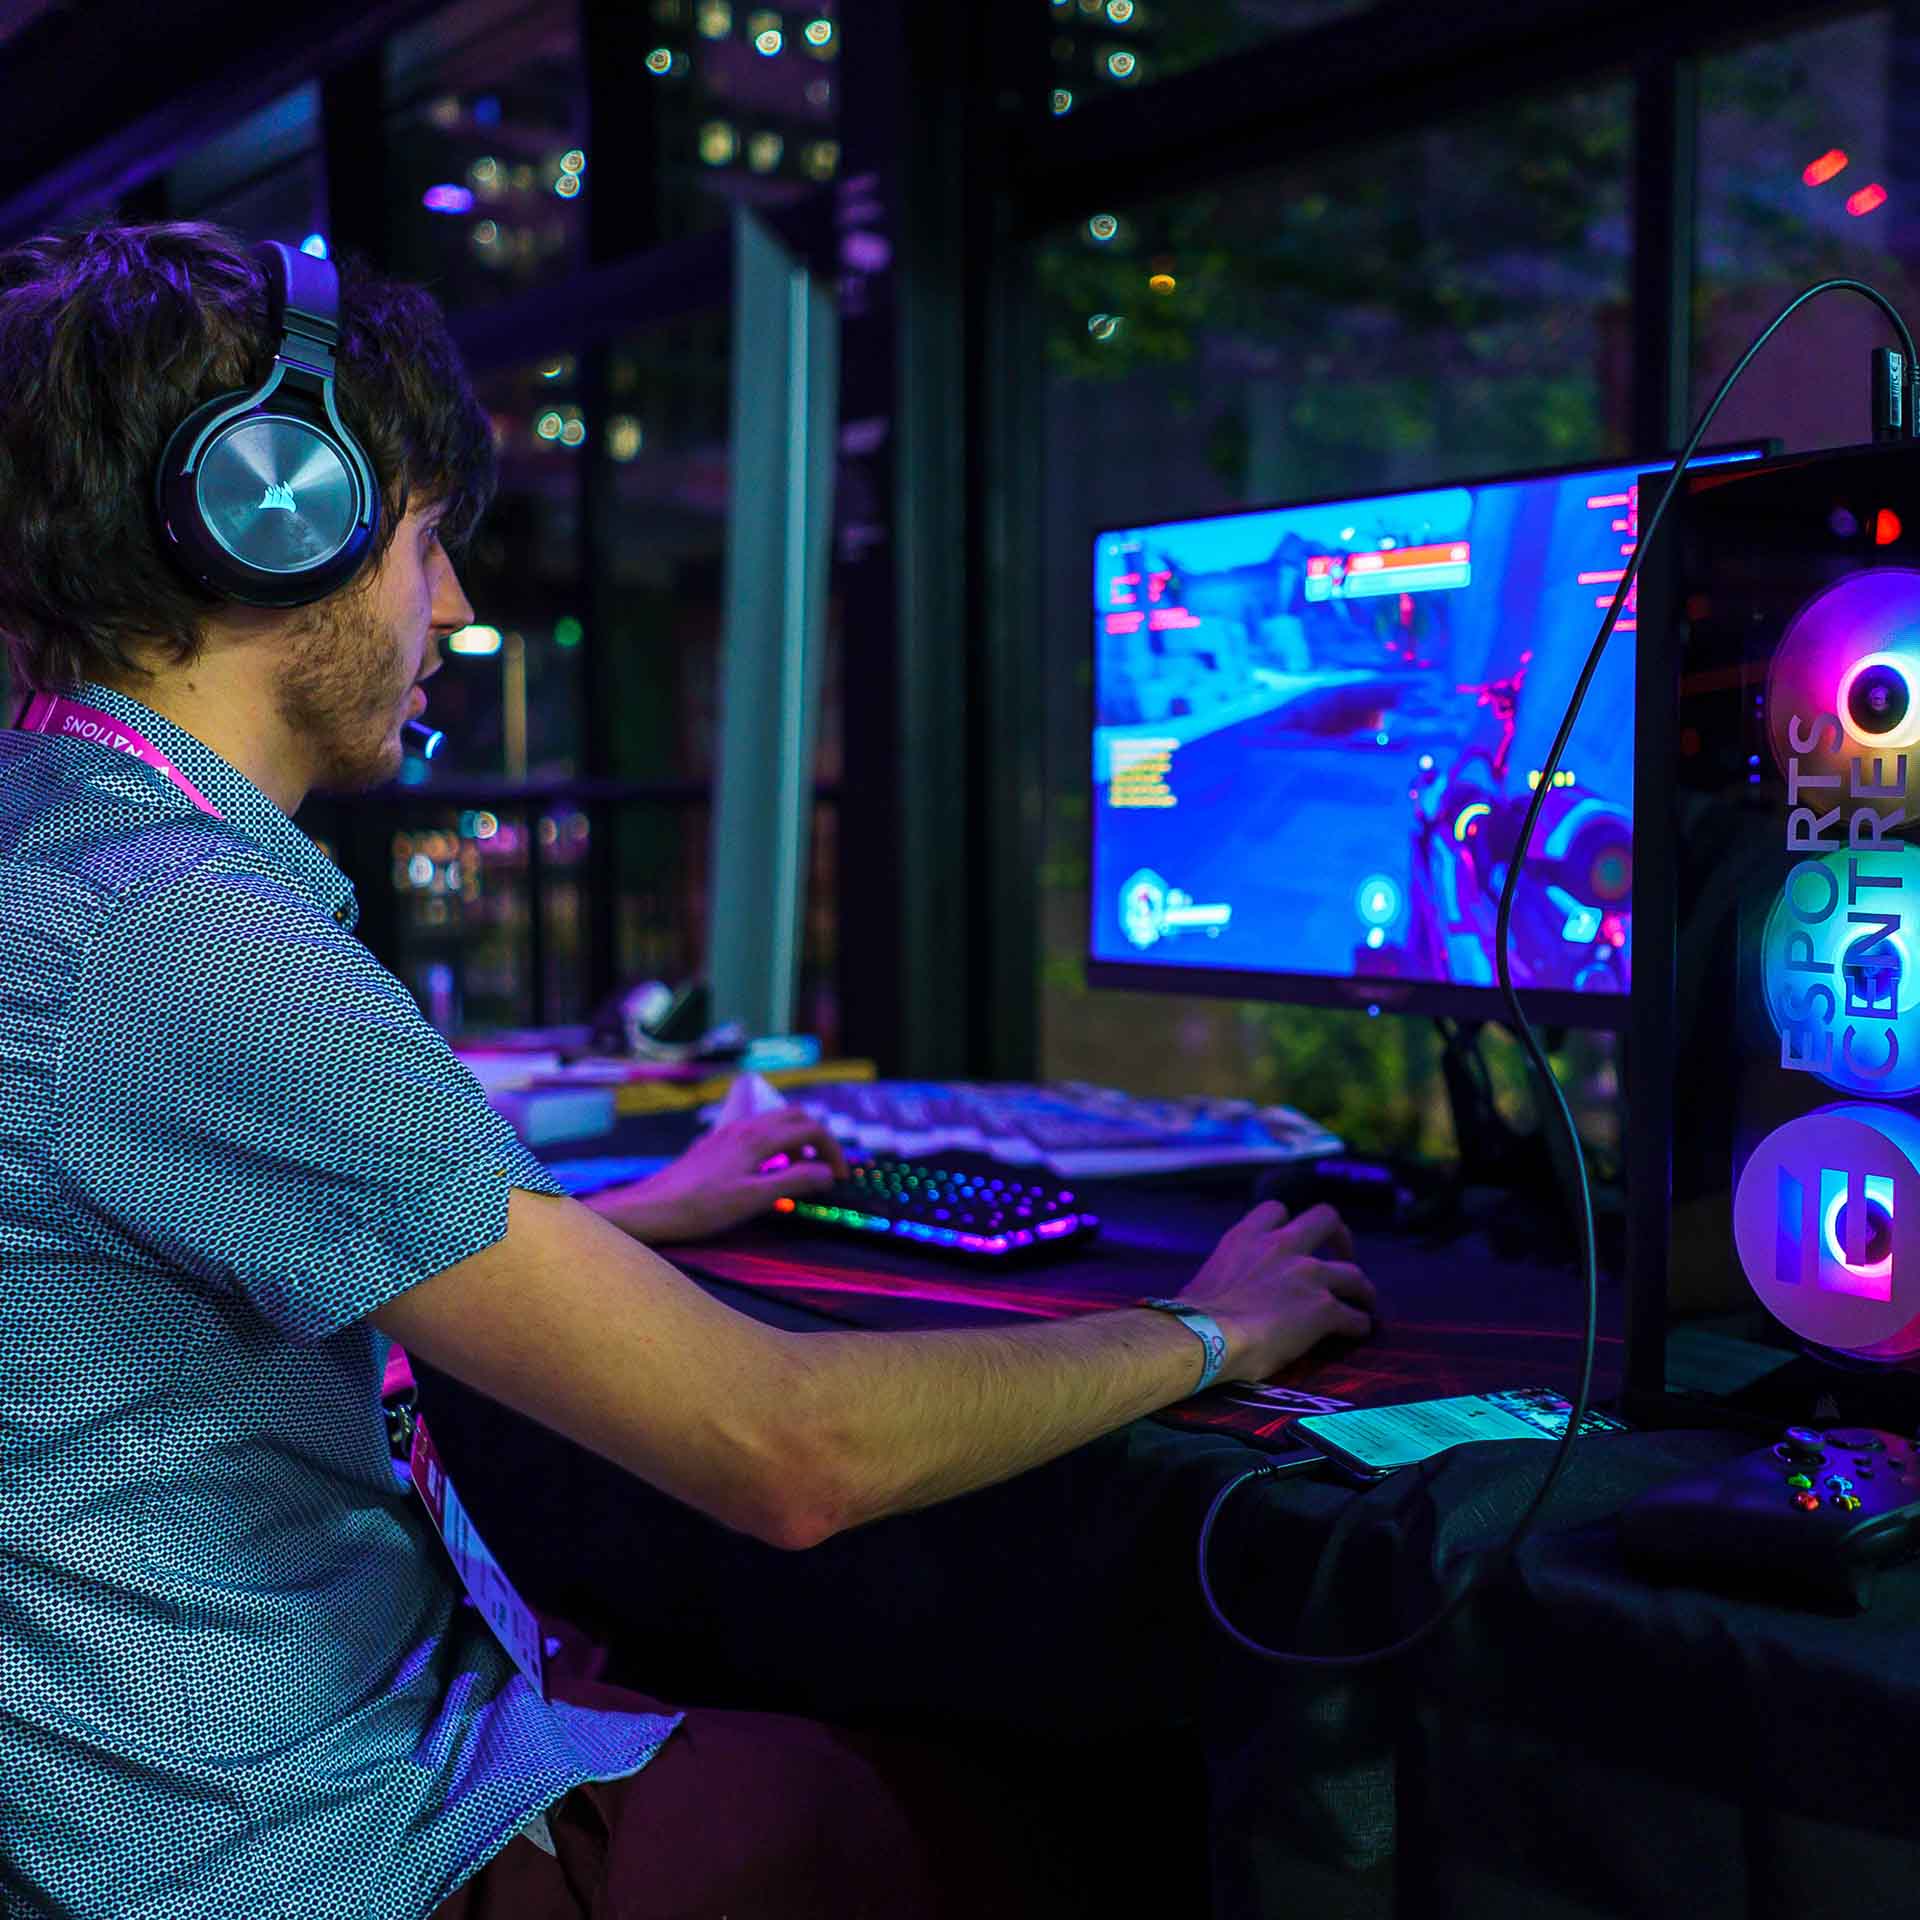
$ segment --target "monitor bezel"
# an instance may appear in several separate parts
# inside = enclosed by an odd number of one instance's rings
[[[1309,1006],[1378,1015],[1400,1013],[1473,1021],[1504,1020],[1508,1010],[1499,986],[1408,979],[1386,975],[1339,975],[1098,958],[1092,950],[1097,906],[1092,884],[1097,811],[1089,769],[1089,801],[1082,847],[1086,876],[1082,955],[1088,988]],[[1139,532],[1143,525],[1201,524],[1211,520],[1389,499],[1414,493],[1563,479],[1607,467],[1649,472],[1668,466],[1678,457],[1676,450],[1645,457],[1603,457],[1476,476],[1449,477],[1362,492],[1337,491],[1321,495],[1122,524],[1103,522],[1092,527],[1081,547],[1082,558],[1094,556],[1101,538]],[[1583,993],[1563,988],[1522,988],[1518,994],[1530,1020],[1545,1025],[1624,1034],[1630,1028],[1634,996],[1631,987],[1624,993]],[[1778,449],[1773,441],[1741,439],[1700,448],[1693,461],[1744,456],[1761,463]],[[1091,616],[1089,620],[1085,742],[1091,745],[1099,714],[1098,656]]]

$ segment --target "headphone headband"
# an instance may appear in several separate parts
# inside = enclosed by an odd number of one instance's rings
[[[282,340],[282,352],[296,336],[319,345],[330,357],[337,348],[339,333],[339,292],[337,275],[330,263],[277,242],[263,242],[252,251],[266,269],[269,329]]]
[[[265,276],[269,327],[276,341],[273,366],[258,388],[225,393],[197,408],[171,434],[156,474],[156,498],[164,546],[188,577],[216,599],[290,608],[323,599],[350,580],[371,550],[379,524],[380,500],[371,465],[339,415],[335,395],[335,356],[339,335],[339,282],[331,263],[271,241],[253,249]]]

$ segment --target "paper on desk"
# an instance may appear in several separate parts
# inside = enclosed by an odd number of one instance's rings
[[[719,1108],[714,1122],[715,1126],[723,1126],[782,1108],[788,1104],[782,1094],[758,1073],[744,1072],[736,1076]]]

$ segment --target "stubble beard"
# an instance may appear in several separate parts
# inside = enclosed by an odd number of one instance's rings
[[[337,794],[361,793],[388,782],[398,773],[403,757],[397,738],[398,719],[412,681],[403,679],[391,638],[382,629],[364,595],[350,589],[311,608],[275,690],[278,716],[305,746],[312,762],[312,789]]]

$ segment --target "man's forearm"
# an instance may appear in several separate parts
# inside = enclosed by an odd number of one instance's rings
[[[671,1244],[678,1236],[670,1202],[659,1199],[657,1175],[583,1196],[580,1203],[648,1247]]]
[[[1205,1356],[1193,1332],[1174,1317],[1147,1309],[1130,1309],[1066,1321],[1004,1329],[891,1334],[844,1333],[793,1335],[797,1389],[792,1418],[821,1463],[819,1479],[833,1491],[833,1511],[820,1516],[820,1535],[928,1504],[1006,1479],[1192,1392]]]

